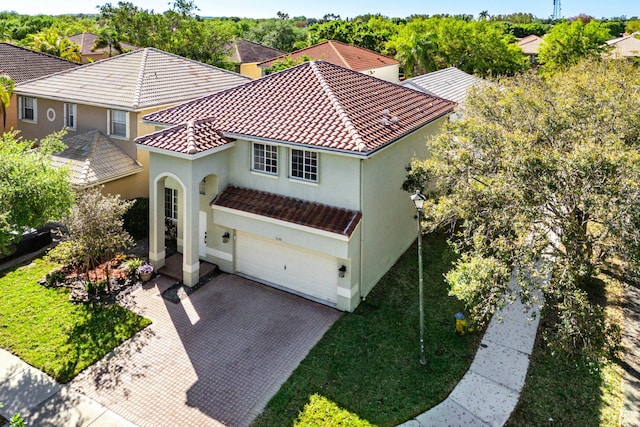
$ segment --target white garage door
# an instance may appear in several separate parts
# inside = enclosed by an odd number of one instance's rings
[[[274,285],[320,301],[335,303],[337,299],[337,286],[338,266],[336,258],[328,256],[301,248],[285,244],[281,242],[246,233],[238,232],[236,236],[236,270],[240,273],[257,279],[268,284]]]

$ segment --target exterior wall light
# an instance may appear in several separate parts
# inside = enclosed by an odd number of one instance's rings
[[[338,273],[340,278],[344,278],[345,274],[347,269],[345,265],[340,265],[342,266],[338,268]]]
[[[222,236],[223,243],[228,243],[230,237],[230,233],[229,232],[225,232]]]

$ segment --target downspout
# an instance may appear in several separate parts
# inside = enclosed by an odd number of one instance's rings
[[[360,210],[362,213],[362,223],[360,229],[360,272],[359,289],[358,289],[361,301],[365,300],[362,290],[363,289],[364,269],[364,223],[365,219],[364,212],[364,186],[363,182],[364,178],[364,159],[360,159],[360,178],[359,182],[360,188]]]

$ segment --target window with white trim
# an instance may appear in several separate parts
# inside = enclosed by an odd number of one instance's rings
[[[178,212],[178,193],[177,189],[165,187],[165,217],[173,220],[177,220]]]
[[[127,111],[111,109],[112,110],[108,110],[108,122],[109,126],[108,133],[109,135],[118,137],[127,138],[129,137],[128,132],[128,115]]]
[[[307,181],[316,182],[318,181],[318,156],[317,152],[307,151],[305,150],[291,149],[291,177]]]
[[[77,130],[77,104],[73,103],[64,103],[64,126],[69,129],[73,130]]]
[[[21,96],[19,99],[19,111],[20,119],[23,120],[37,122],[37,99],[33,97]]]
[[[277,175],[278,171],[278,146],[253,142],[253,148],[252,169],[256,171]]]

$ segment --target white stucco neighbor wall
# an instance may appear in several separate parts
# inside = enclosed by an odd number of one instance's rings
[[[405,137],[391,146],[375,154],[363,163],[363,195],[362,254],[363,260],[362,283],[362,296],[366,296],[369,292],[388,270],[407,249],[417,237],[415,208],[410,199],[410,194],[401,189],[407,173],[405,168],[414,158],[423,159],[428,156],[427,139],[438,131],[448,118],[444,117],[429,125]]]
[[[387,81],[397,84],[400,82],[399,75],[399,64],[390,65],[361,71],[364,74],[368,75]]]

